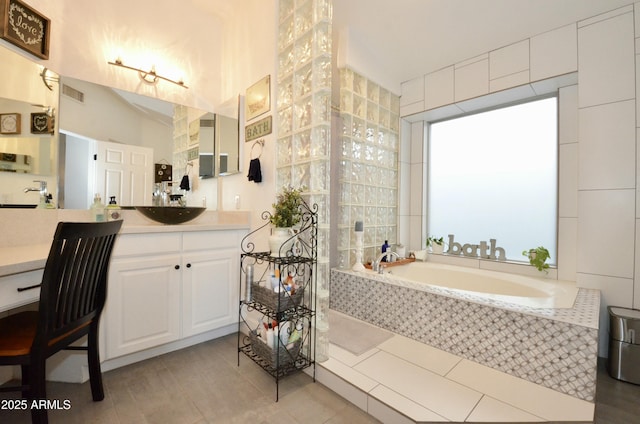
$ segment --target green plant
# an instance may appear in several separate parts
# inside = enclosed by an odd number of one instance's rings
[[[431,247],[433,244],[440,245],[440,246],[444,245],[443,237],[438,238],[431,236],[427,238],[427,243],[426,241],[427,247]]]
[[[539,271],[543,271],[548,274],[549,263],[547,265],[546,261],[550,256],[549,251],[541,246],[533,249],[526,250],[522,252],[523,256],[528,257],[530,264],[537,268]]]
[[[301,218],[301,213],[299,207],[302,201],[301,192],[302,194],[302,189],[295,189],[291,187],[285,187],[281,193],[277,195],[276,203],[272,204],[274,212],[269,221],[276,227],[283,228],[291,227],[297,224]]]

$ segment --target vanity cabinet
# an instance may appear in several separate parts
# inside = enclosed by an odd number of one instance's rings
[[[175,232],[144,234],[121,234],[114,249],[109,276],[107,301],[103,315],[103,329],[105,349],[102,357],[107,360],[180,340],[237,322],[237,293],[230,288],[238,278],[238,231],[215,231]]]
[[[43,269],[40,269],[22,273],[0,277],[0,312],[9,310],[35,302],[39,301],[40,288],[36,287],[26,290],[23,289],[39,284],[42,281]]]

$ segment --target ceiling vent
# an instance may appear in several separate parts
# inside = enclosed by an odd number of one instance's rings
[[[62,87],[62,94],[81,103],[84,103],[84,93],[80,91],[65,84],[63,84]]]

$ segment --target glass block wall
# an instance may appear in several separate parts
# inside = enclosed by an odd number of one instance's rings
[[[355,261],[355,236],[354,231],[355,221],[364,221],[364,262],[371,261],[380,253],[382,245],[386,239],[391,246],[397,244],[398,212],[398,163],[399,141],[399,97],[348,68],[341,68],[340,73],[340,93],[341,143],[340,160],[338,172],[339,183],[338,250],[338,266],[342,268],[350,268]]]
[[[316,272],[318,285],[317,295],[316,336],[316,361],[328,360],[328,325],[329,273],[329,232],[330,222],[329,205],[330,183],[331,87],[331,46],[332,0],[279,0],[278,72],[277,79],[277,113],[278,131],[276,147],[276,188],[278,192],[284,187],[304,188],[303,196],[310,205],[318,204],[318,263]]]

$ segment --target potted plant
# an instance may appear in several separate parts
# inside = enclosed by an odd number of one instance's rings
[[[427,238],[427,247],[431,248],[432,253],[442,254],[444,249],[444,244],[443,237],[438,238],[431,236]]]
[[[292,227],[299,223],[301,218],[301,212],[299,208],[302,201],[301,193],[303,189],[295,189],[291,187],[285,187],[281,193],[277,195],[276,202],[272,204],[274,211],[269,220],[273,226],[272,233],[269,240],[270,250],[272,256],[279,256],[286,255],[286,252],[290,251],[294,241]]]
[[[545,247],[539,246],[538,248],[526,250],[522,252],[523,256],[528,257],[530,264],[537,268],[539,271],[543,271],[548,274],[549,263],[547,265],[546,261],[550,256],[549,252]]]

